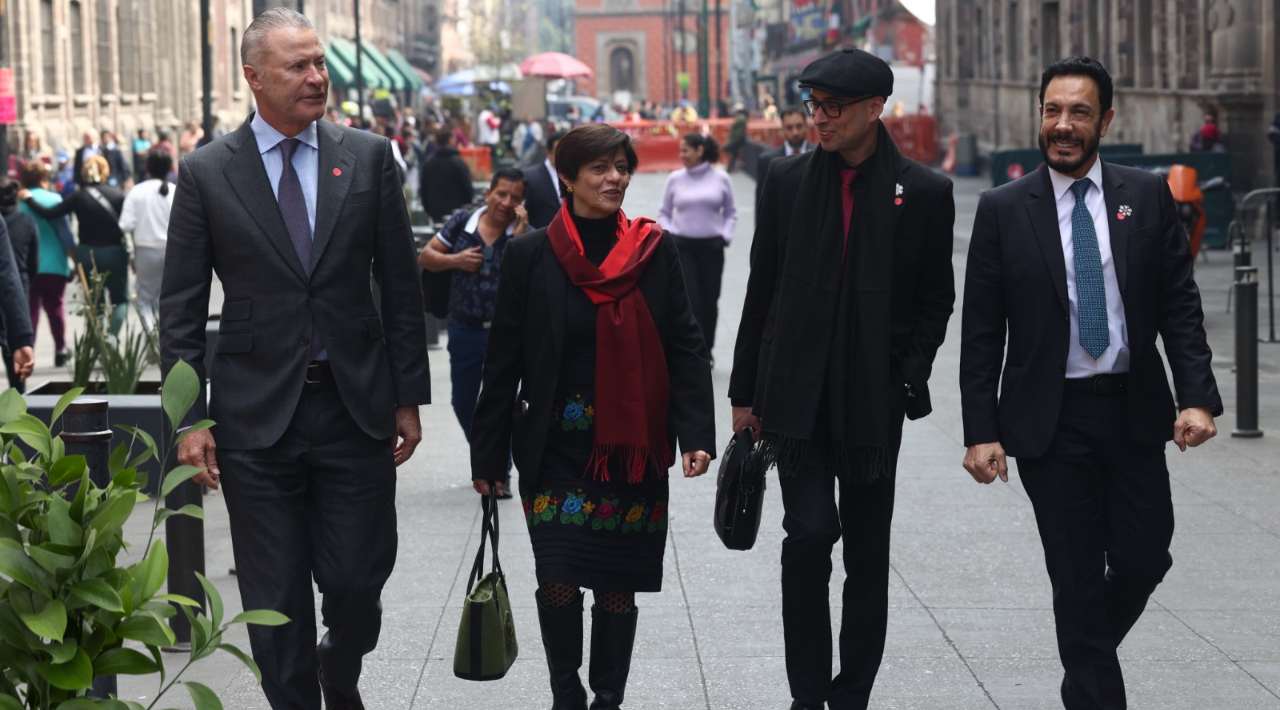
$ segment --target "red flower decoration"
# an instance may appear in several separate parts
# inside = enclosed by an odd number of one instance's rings
[[[904,203],[903,198],[899,197],[898,197],[894,199],[894,203],[896,206],[900,206]]]
[[[338,167],[334,167],[332,170],[332,174],[334,177],[338,177],[342,175],[342,170]]]

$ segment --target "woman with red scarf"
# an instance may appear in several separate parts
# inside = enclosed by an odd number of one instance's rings
[[[471,441],[473,482],[480,494],[506,478],[509,451],[520,474],[519,487],[536,561],[538,609],[555,710],[586,710],[586,692],[579,676],[583,652],[583,587],[594,591],[589,683],[594,693],[593,710],[621,707],[637,625],[634,593],[660,591],[668,509],[668,473],[678,441],[686,478],[706,472],[715,442],[710,360],[689,303],[674,242],[649,218],[629,219],[620,209],[637,160],[628,135],[606,124],[589,124],[570,131],[557,145],[555,167],[566,188],[566,199],[550,225],[511,242],[505,255]]]

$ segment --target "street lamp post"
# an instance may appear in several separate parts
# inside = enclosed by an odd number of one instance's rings
[[[353,0],[354,10],[354,24],[356,55],[356,81],[358,116],[358,125],[363,127],[364,94],[365,86],[364,82],[362,49],[361,26],[360,0]]]
[[[699,31],[697,44],[698,48],[699,114],[704,117],[710,117],[709,68],[709,54],[708,41],[710,37],[708,12],[709,14],[708,0],[701,0],[701,4],[698,23]]]
[[[200,0],[200,12],[201,70],[202,98],[201,102],[202,114],[202,130],[206,141],[212,140],[214,127],[212,99],[213,85],[213,64],[210,31],[211,18],[210,9],[210,0]]]

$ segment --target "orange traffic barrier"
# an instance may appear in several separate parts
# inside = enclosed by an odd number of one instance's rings
[[[458,148],[459,152],[469,169],[473,180],[478,181],[488,182],[492,175],[492,154],[488,146],[470,146]]]

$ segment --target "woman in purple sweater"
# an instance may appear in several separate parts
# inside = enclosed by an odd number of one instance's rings
[[[728,174],[717,166],[719,147],[712,137],[694,133],[684,136],[680,144],[680,156],[685,167],[672,173],[666,183],[663,201],[659,214],[659,222],[663,229],[675,238],[687,289],[695,317],[701,329],[709,351],[714,345],[725,250],[732,238],[737,218],[731,182]]]

